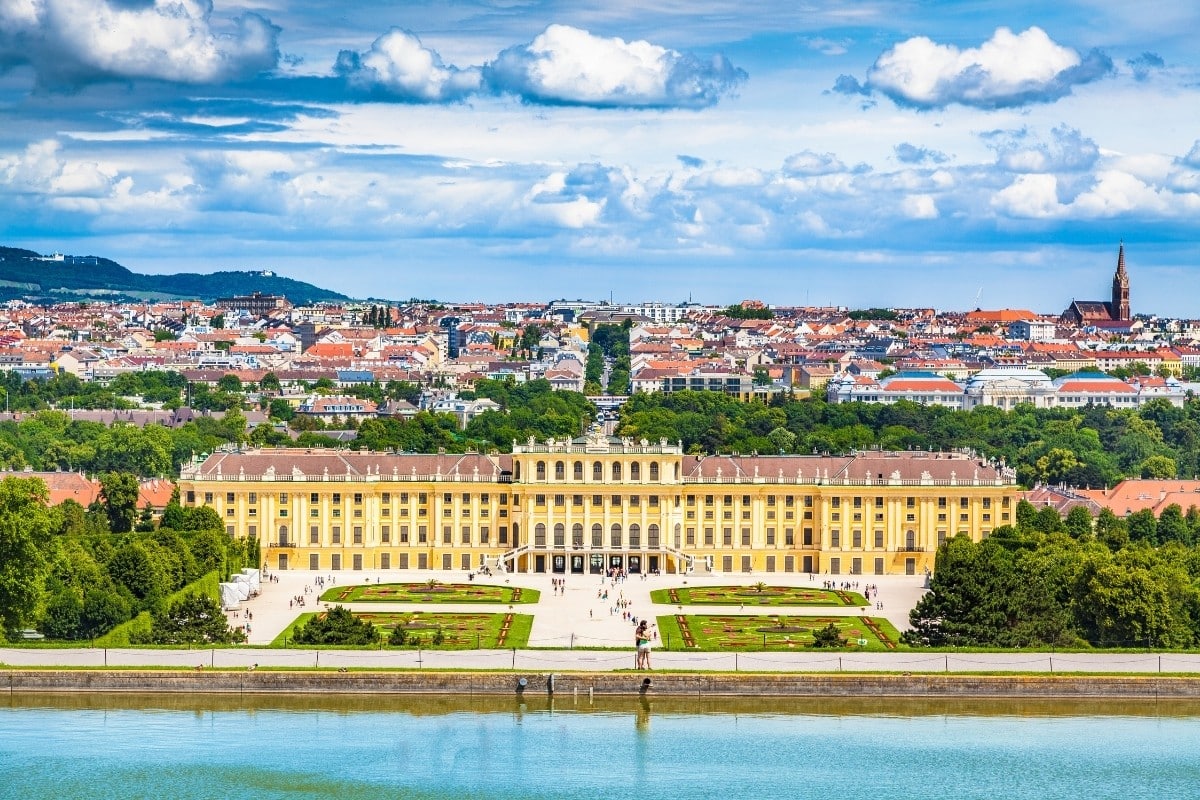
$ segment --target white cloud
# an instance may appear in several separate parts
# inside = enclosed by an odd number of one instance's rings
[[[811,176],[832,174],[846,171],[846,165],[831,153],[817,153],[809,150],[805,150],[792,155],[788,156],[783,165],[783,170],[785,174],[793,176]]]
[[[747,168],[719,167],[714,169],[701,172],[690,179],[687,184],[689,188],[696,188],[709,187],[721,189],[740,188],[760,186],[765,183],[765,177],[759,169]]]
[[[1024,174],[1018,176],[1010,185],[996,193],[992,200],[992,207],[1011,217],[1041,219],[1057,217],[1062,215],[1064,208],[1059,202],[1057,192],[1058,185],[1055,176],[1050,174]]]
[[[923,108],[940,108],[954,103],[985,108],[997,108],[1052,101],[1070,93],[1074,86],[1096,80],[1112,72],[1112,60],[1097,51],[1083,57],[1075,50],[1056,43],[1040,28],[1032,27],[1018,34],[1002,26],[981,47],[962,49],[921,36],[903,41],[881,54],[868,71],[865,86],[849,76],[840,77],[835,90],[844,93],[881,92],[900,104]]]
[[[101,197],[110,194],[118,172],[110,166],[102,165],[98,162],[81,160],[69,161],[61,157],[61,144],[53,139],[29,144],[21,155],[0,158],[0,183],[5,184],[17,193],[44,193],[55,196]]]
[[[912,219],[935,219],[939,217],[939,212],[934,199],[930,194],[907,195],[903,200],[902,207],[903,214]]]
[[[209,83],[249,76],[274,67],[278,58],[276,39],[278,29],[261,16],[250,12],[231,20],[212,20],[212,0],[151,0],[135,3],[121,3],[114,0],[3,0],[0,9],[0,61],[32,64],[43,85],[72,85],[109,79],[142,78],[187,83]]]
[[[1044,142],[1026,129],[988,132],[984,137],[990,147],[997,152],[997,165],[1014,172],[1077,172],[1091,169],[1100,158],[1099,148],[1091,138],[1083,136],[1080,131],[1065,125],[1059,125],[1051,130],[1051,142]]]
[[[1092,189],[1079,195],[1072,204],[1072,209],[1082,216],[1097,218],[1111,217],[1131,212],[1147,212],[1159,214],[1168,214],[1172,212],[1172,205],[1168,194],[1154,188],[1131,174],[1114,170],[1106,170],[1097,174],[1097,179]]]
[[[461,69],[444,65],[438,52],[423,46],[417,35],[398,29],[393,29],[374,41],[369,51],[362,54],[344,50],[339,54],[335,71],[346,78],[354,86],[371,90],[377,89],[397,97],[428,102],[459,99],[478,90],[480,85],[480,72],[478,68]]]
[[[625,107],[704,107],[712,105],[743,82],[747,75],[719,55],[707,61],[642,40],[634,41],[596,36],[585,30],[555,23],[548,27],[529,43],[508,48],[484,68],[484,77],[495,91],[514,94],[532,102]]]
[[[1059,181],[1051,174],[1020,174],[1011,184],[995,194],[992,200],[992,207],[1003,214],[1020,218],[1104,219],[1127,215],[1151,216],[1163,219],[1188,217],[1200,210],[1200,195],[1192,191],[1175,192],[1149,183],[1130,173],[1114,169],[1098,171],[1092,184],[1068,203],[1059,202]]]
[[[1200,168],[1200,138],[1194,142],[1192,147],[1186,155],[1182,157],[1181,161],[1185,164],[1193,167]]]
[[[39,15],[39,8],[42,3],[37,0],[0,0],[0,28],[11,33],[18,31],[27,31],[36,27]]]

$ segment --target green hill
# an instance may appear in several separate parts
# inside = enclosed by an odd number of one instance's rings
[[[16,248],[0,247],[0,300],[20,299],[55,302],[85,299],[121,300],[194,299],[210,302],[218,298],[257,292],[286,296],[294,305],[306,305],[313,302],[347,300],[346,296],[308,283],[279,276],[269,271],[225,271],[208,274],[184,273],[165,275],[148,275],[136,273],[109,259],[96,256],[63,256],[61,260],[44,258],[36,252]]]

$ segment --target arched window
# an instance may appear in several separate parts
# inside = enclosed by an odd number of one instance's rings
[[[640,525],[634,523],[629,526],[629,547],[635,549],[640,548],[641,546]]]
[[[521,463],[517,460],[514,464],[514,474],[513,476],[515,481],[520,482],[521,478]]]
[[[577,548],[582,548],[584,544],[583,539],[583,525],[580,523],[575,523],[572,528],[572,547]]]
[[[280,525],[278,531],[278,541],[280,545],[289,545],[289,540],[288,538],[289,534],[287,525]]]
[[[905,544],[906,550],[910,552],[915,551],[916,546],[915,537],[915,532],[911,531],[907,531],[905,538]]]
[[[621,480],[621,464],[618,462],[614,462],[612,466],[612,481],[617,482]]]
[[[674,464],[674,478],[677,483],[680,479],[681,466],[678,462]]]
[[[610,535],[610,546],[614,548],[622,548],[622,529],[620,523],[615,523],[611,526]]]
[[[681,526],[679,523],[676,523],[674,527],[674,547],[677,549],[682,548]]]
[[[565,546],[565,527],[563,523],[556,523],[554,527],[553,538],[553,543],[554,547],[561,548]]]
[[[647,548],[656,549],[660,547],[660,543],[659,526],[656,524],[649,524],[647,531]]]
[[[658,481],[660,476],[658,462],[651,462],[649,465],[649,480],[654,481]]]
[[[535,524],[534,533],[534,547],[545,547],[546,543],[546,526],[542,523]]]
[[[598,482],[603,481],[603,464],[599,461],[593,462],[592,476],[592,480]]]
[[[634,462],[630,464],[630,481],[640,481],[640,462]]]
[[[554,472],[556,481],[561,481],[565,480],[565,464],[561,461],[557,461],[555,464],[555,468]]]
[[[601,524],[597,523],[592,526],[591,533],[591,546],[594,548],[603,548],[603,529]]]
[[[536,465],[536,480],[541,481],[546,481],[546,463],[543,461],[538,461]]]
[[[573,480],[578,481],[583,481],[583,462],[576,461],[573,465]]]

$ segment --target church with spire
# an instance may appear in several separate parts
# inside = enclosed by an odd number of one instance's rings
[[[1079,327],[1093,325],[1107,327],[1113,323],[1128,322],[1132,317],[1130,306],[1130,281],[1126,270],[1124,249],[1122,241],[1119,250],[1117,265],[1112,284],[1111,301],[1076,300],[1061,314],[1062,323]]]

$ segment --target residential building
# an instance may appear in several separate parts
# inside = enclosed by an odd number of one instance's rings
[[[317,419],[326,423],[338,421],[362,420],[375,417],[377,408],[373,401],[346,396],[333,396],[311,395],[299,404],[296,410],[297,414]]]

